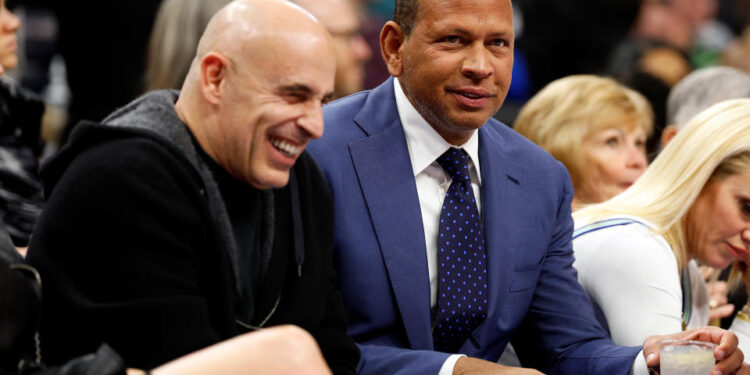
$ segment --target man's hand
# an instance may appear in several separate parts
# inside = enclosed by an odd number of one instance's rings
[[[644,342],[643,347],[643,353],[646,359],[647,366],[651,368],[659,365],[658,343],[663,340],[694,340],[698,341],[711,342],[718,345],[714,351],[714,356],[717,362],[712,370],[711,374],[725,374],[750,375],[750,366],[743,364],[744,356],[742,352],[737,348],[738,340],[737,336],[730,332],[716,327],[703,327],[673,334],[649,336]]]
[[[523,368],[503,366],[496,363],[491,362],[476,358],[468,357],[460,357],[454,366],[453,375],[496,375],[522,375],[543,374],[536,370]]]

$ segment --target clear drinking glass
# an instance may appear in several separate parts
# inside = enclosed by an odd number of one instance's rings
[[[686,340],[664,340],[659,343],[660,367],[660,375],[709,375],[716,362],[713,352],[716,347],[714,343]]]

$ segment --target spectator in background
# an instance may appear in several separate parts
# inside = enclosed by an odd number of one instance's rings
[[[653,136],[648,139],[646,147],[649,156],[656,155],[659,147],[659,139],[661,132],[666,125],[666,100],[672,86],[692,70],[687,54],[680,49],[668,43],[658,39],[643,39],[635,37],[626,40],[617,47],[610,58],[606,73],[621,83],[639,92],[649,101],[654,113],[654,129]]]
[[[714,65],[718,60],[722,50],[734,39],[734,35],[729,27],[717,19],[719,4],[718,0],[665,0],[666,5],[674,10],[676,14],[689,24],[693,31],[694,38],[691,44],[690,56],[692,65],[697,68]]]
[[[372,57],[372,51],[363,36],[360,15],[355,0],[295,0],[293,1],[314,15],[328,30],[333,37],[336,61],[336,75],[334,89],[334,98],[340,98],[355,93],[364,89],[365,65]]]
[[[645,39],[635,38],[627,40],[616,48],[610,59],[606,72],[611,76],[622,82],[633,82],[639,73],[645,73],[661,81],[667,88],[671,88],[684,77],[692,71],[687,55],[680,49],[668,43],[658,39]]]
[[[649,104],[641,94],[610,79],[591,75],[577,75],[563,78],[552,82],[530,99],[522,109],[514,125],[514,129],[546,150],[565,165],[570,174],[574,189],[573,210],[588,204],[602,202],[620,193],[634,183],[647,167],[645,142],[652,129],[653,115]]]
[[[145,92],[160,89],[179,89],[182,85],[195,55],[198,42],[206,26],[213,15],[231,0],[163,0],[155,19],[152,32],[149,40],[145,79]]]
[[[40,137],[41,121],[45,105],[35,96],[14,83],[4,79],[0,83],[0,219],[4,224],[15,246],[24,253],[30,237],[43,206],[43,202],[38,174],[38,161],[43,147]],[[0,75],[7,70],[15,68],[18,64],[16,33],[21,26],[20,20],[7,8],[4,1],[0,1]]]
[[[690,23],[678,14],[661,0],[644,0],[639,11],[637,19],[632,31],[631,38],[650,40],[659,40],[679,49],[686,53],[690,50],[693,42],[693,30]]]
[[[649,335],[706,325],[709,320],[709,295],[695,261],[721,270],[733,263],[748,274],[747,265],[750,260],[750,105],[750,99],[735,99],[717,104],[695,116],[654,161],[644,175],[627,191],[605,202],[584,208],[574,213],[576,228],[573,239],[579,281],[597,308],[602,325],[608,328],[613,340],[620,345],[635,345]],[[731,330],[737,334],[744,353],[750,350],[750,312],[746,306],[745,312],[735,318]]]
[[[723,52],[721,59],[722,64],[736,68],[745,72],[750,73],[750,27],[748,27],[741,35],[729,44]]]
[[[664,130],[661,137],[661,148],[665,147],[689,121],[693,116],[715,104],[728,99],[745,98],[750,98],[750,75],[739,70],[729,67],[708,67],[693,72],[676,85],[672,90],[667,101],[668,126]],[[729,279],[730,273],[730,268],[726,268],[719,274],[717,279],[710,279],[711,270],[706,273],[706,278],[710,280],[707,284],[711,297],[711,309],[709,313],[709,321],[714,322],[718,319],[722,319],[721,326],[727,329],[732,322],[732,318],[736,312],[740,310],[747,300],[746,288],[734,288],[730,289],[725,281]]]
[[[669,142],[689,121],[696,114],[719,102],[730,99],[743,98],[750,98],[750,75],[730,67],[707,67],[693,72],[687,76],[674,87],[670,93],[667,102],[667,121],[669,125],[664,130],[661,137],[661,148],[665,147]]]
[[[659,147],[659,137],[666,124],[666,100],[672,86],[692,70],[689,54],[693,46],[694,32],[689,22],[663,0],[644,0],[640,7],[637,19],[628,38],[615,47],[609,58],[605,74],[613,77],[620,82],[644,95],[651,105],[654,112],[654,132],[647,142],[647,151],[650,158],[657,154]]]

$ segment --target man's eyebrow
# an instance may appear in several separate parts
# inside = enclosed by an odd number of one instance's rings
[[[497,32],[492,33],[488,36],[493,37],[504,37],[502,38],[514,37],[514,33],[511,31],[499,31]]]
[[[292,94],[290,93],[299,94],[305,94],[309,95],[313,94],[313,90],[308,86],[304,84],[295,83],[295,84],[284,85],[279,88],[279,91],[283,94]]]
[[[497,31],[489,34],[488,36],[493,38],[498,37],[508,37],[508,36],[513,34],[512,32],[508,31]],[[454,27],[451,32],[460,35],[470,35],[473,33],[469,30],[461,27]]]

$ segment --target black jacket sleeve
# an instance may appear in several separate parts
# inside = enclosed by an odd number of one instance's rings
[[[206,286],[222,276],[205,271],[222,268],[209,243],[208,218],[199,183],[184,162],[152,140],[138,137],[107,142],[87,149],[75,157],[54,187],[47,185],[48,202],[31,242],[29,261],[40,270],[43,281],[42,351],[48,364],[59,364],[71,358],[95,351],[101,343],[107,343],[123,357],[128,367],[150,368],[187,353],[219,341],[224,336],[211,327],[215,319]]]

